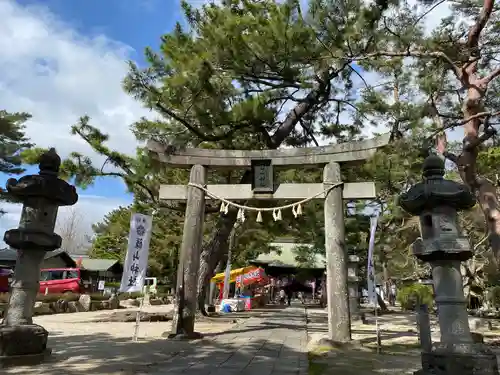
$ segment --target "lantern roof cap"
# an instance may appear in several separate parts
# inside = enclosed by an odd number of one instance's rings
[[[447,206],[455,208],[458,211],[472,208],[476,203],[475,196],[466,185],[457,182],[452,180],[444,179],[445,169],[445,164],[444,159],[438,155],[430,155],[423,161],[423,181],[414,185],[406,192],[400,195],[399,200],[399,205],[408,212],[414,215],[419,215],[424,211],[439,206]]]

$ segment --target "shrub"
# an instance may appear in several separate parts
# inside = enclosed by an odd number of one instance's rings
[[[132,299],[136,299],[139,298],[143,296],[143,294],[139,292],[136,292],[132,293],[122,293],[118,296],[120,300]]]
[[[402,309],[408,311],[414,311],[419,305],[424,304],[428,305],[429,310],[432,309],[434,303],[432,286],[417,283],[403,287],[399,290],[397,296],[397,300],[400,304]]]
[[[91,293],[90,296],[92,301],[100,301],[109,300],[110,296],[108,295],[104,295],[100,293]]]
[[[154,296],[157,298],[159,298],[166,299],[171,298],[170,294],[164,293],[158,293]]]
[[[157,290],[158,294],[170,295],[171,290],[171,286],[167,285],[157,285]]]
[[[488,296],[490,300],[490,301],[494,308],[500,308],[500,286],[492,286],[494,287],[490,287],[488,291]]]

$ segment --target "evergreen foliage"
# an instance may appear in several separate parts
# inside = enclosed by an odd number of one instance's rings
[[[4,110],[0,110],[0,172],[9,175],[17,175],[23,173],[22,160],[21,153],[32,146],[25,134],[25,122],[30,119],[30,115],[26,113],[10,113]],[[4,190],[0,188],[0,199],[10,201],[11,199]],[[0,213],[4,213],[3,210],[0,209]]]
[[[225,0],[196,9],[183,1],[187,28],[177,24],[174,30],[162,36],[160,49],[145,48],[147,66],[143,68],[131,62],[124,89],[156,114],[156,118],[140,119],[130,127],[139,142],[152,139],[169,144],[172,148],[191,147],[237,149],[273,149],[284,146],[303,147],[326,143],[340,143],[365,138],[368,133],[391,131],[391,144],[364,164],[342,169],[343,181],[375,181],[379,197],[367,202],[347,202],[347,247],[366,260],[368,221],[364,216],[380,212],[376,246],[376,262],[384,278],[415,279],[428,276],[428,269],[411,256],[409,245],[419,236],[418,221],[399,209],[396,196],[420,179],[422,160],[433,147],[450,160],[450,178],[460,179],[474,191],[479,200],[478,210],[461,215],[461,224],[477,249],[476,256],[465,266],[470,294],[494,275],[486,276],[491,255],[500,255],[500,231],[496,165],[500,155],[495,122],[499,113],[497,47],[499,42],[498,13],[492,11],[493,1],[452,3],[452,14],[431,31],[426,29],[426,18],[435,8],[436,2],[424,2],[418,6],[395,0],[370,2],[310,0],[306,8],[297,0],[276,1]],[[160,251],[152,251],[152,269],[174,266],[180,239],[183,205],[173,202],[158,202],[159,184],[185,184],[188,177],[186,171],[160,167],[141,146],[133,157],[107,148],[107,135],[91,124],[89,117],[83,117],[71,130],[107,160],[105,168],[93,165],[89,157],[74,153],[63,164],[66,175],[81,186],[89,186],[98,175],[122,178],[135,196],[134,206],[113,211],[96,230],[95,255],[109,250],[113,256],[123,256],[123,234],[127,232],[130,210],[160,211],[154,242]],[[299,241],[313,246],[297,248],[297,258],[306,265],[316,253],[324,253],[323,212],[321,201],[306,205],[304,216],[296,221],[288,212],[281,222],[274,222],[267,216],[261,225],[250,219],[237,231],[240,236],[237,263],[241,264],[261,251],[270,251],[266,244],[276,236],[289,233]],[[236,220],[236,211],[222,217],[213,203],[207,205],[206,234],[201,260],[200,291],[228,248],[228,239]],[[321,182],[321,171],[314,168],[280,172],[280,182]],[[210,171],[208,183],[249,183],[249,173]],[[445,134],[456,128],[465,129],[464,142],[446,142]],[[34,161],[41,150],[35,149],[24,155]]]

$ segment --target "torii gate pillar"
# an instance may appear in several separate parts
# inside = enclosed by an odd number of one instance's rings
[[[171,336],[176,336],[181,334],[185,335],[189,338],[196,338],[197,334],[194,331],[194,325],[197,303],[196,295],[197,287],[197,280],[203,236],[203,228],[205,213],[205,192],[193,186],[188,186],[187,195],[187,202],[183,232],[182,244],[179,253],[179,266],[177,270],[176,295],[177,302],[176,306],[180,311],[174,312]],[[195,184],[206,185],[206,170],[204,166],[198,164],[191,167],[190,182]]]
[[[344,208],[342,194],[343,186],[339,185],[329,190],[325,197],[324,208],[324,224],[325,238],[327,294],[327,306],[329,327],[329,338],[335,342],[341,342],[351,340],[351,331],[349,307],[349,303],[347,265],[347,252],[345,246]],[[324,168],[324,173],[323,178],[325,191],[333,185],[341,182],[340,164],[334,162],[330,162]]]

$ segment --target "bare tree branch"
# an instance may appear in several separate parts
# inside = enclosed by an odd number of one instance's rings
[[[86,229],[82,214],[77,207],[73,206],[63,209],[67,212],[62,212],[58,217],[58,221],[56,225],[56,232],[62,237],[62,244],[61,248],[69,254],[83,254],[87,252],[89,245],[86,237],[91,233],[90,226]]]
[[[481,84],[483,85],[487,85],[492,81],[499,76],[500,76],[500,68],[498,68],[485,77],[481,79]]]
[[[429,58],[433,58],[440,59],[448,64],[451,69],[455,75],[459,80],[462,80],[463,72],[461,68],[455,64],[451,58],[443,52],[439,51],[428,51],[409,50],[405,51],[380,51],[361,56],[353,57],[352,58],[353,61],[365,60],[377,57],[410,57]]]
[[[479,42],[480,35],[482,31],[486,25],[490,17],[493,10],[494,4],[494,0],[484,0],[483,7],[475,24],[470,29],[467,42],[467,46],[472,49],[477,49]]]

